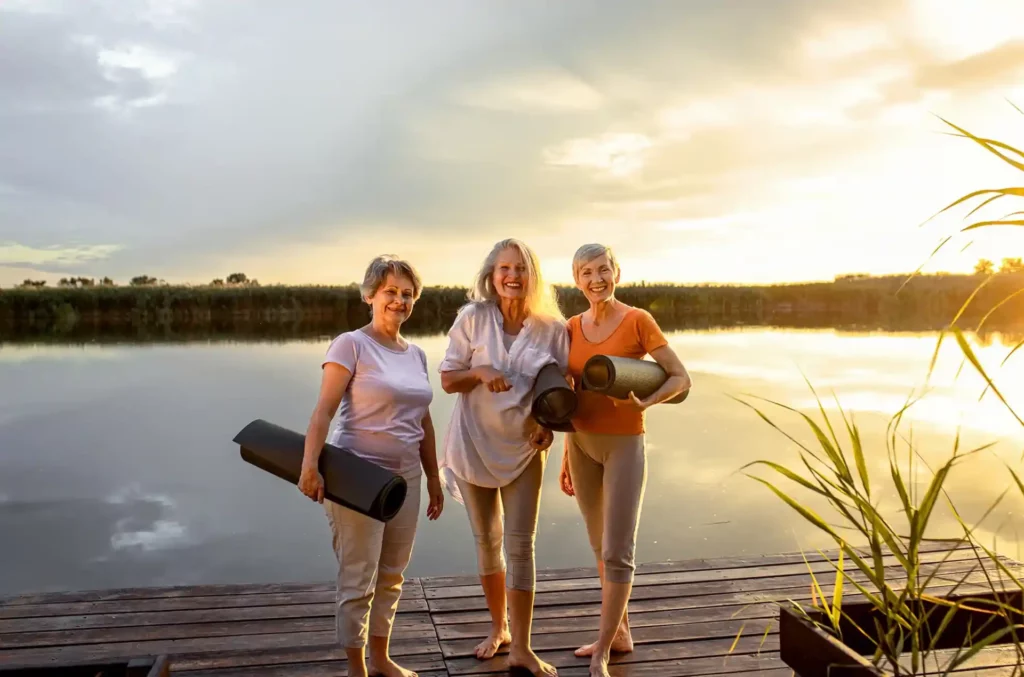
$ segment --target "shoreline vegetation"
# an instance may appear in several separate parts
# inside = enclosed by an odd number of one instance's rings
[[[0,289],[0,341],[91,340],[169,339],[250,337],[276,339],[323,335],[360,326],[368,320],[368,308],[360,298],[357,286],[261,285],[239,273],[206,285],[169,285],[143,275],[124,287],[75,277],[54,288],[28,281],[20,287]],[[1024,292],[1024,267],[1019,259],[1006,259],[998,270],[988,261],[979,262],[974,274],[902,274],[881,276],[845,275],[828,282],[757,285],[711,285],[637,284],[620,286],[617,295],[623,302],[650,311],[666,329],[702,329],[748,325],[802,328],[838,327],[861,330],[938,331],[969,301],[958,321],[965,331],[1019,333],[1024,326]],[[426,287],[406,330],[412,335],[445,332],[466,300],[465,287]],[[558,301],[567,317],[586,308],[585,298],[574,287],[556,286]]]

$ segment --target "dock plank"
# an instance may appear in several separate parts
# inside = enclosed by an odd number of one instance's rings
[[[696,583],[757,578],[771,578],[789,575],[806,577],[809,571],[816,576],[836,574],[836,567],[828,562],[822,561],[808,564],[800,563],[766,565],[720,569],[703,569],[688,571],[638,574],[634,576],[633,587],[679,583]],[[537,582],[536,593],[594,589],[600,589],[600,579],[596,575],[588,577],[560,579]],[[480,583],[478,579],[470,584],[428,588],[425,595],[428,600],[473,597],[480,595]],[[921,563],[936,564],[944,562],[977,562],[976,556],[968,550],[949,553],[928,553],[920,557]],[[894,570],[898,567],[898,560],[895,556],[883,557],[883,565]],[[847,560],[845,567],[849,572],[851,565]]]
[[[234,622],[214,622],[171,625],[87,629],[72,633],[67,631],[37,632],[22,632],[0,635],[0,646],[7,648],[37,647],[159,640],[174,640],[198,637],[229,637],[235,635],[252,635],[334,631],[335,622],[333,616]],[[431,638],[436,637],[429,614],[404,614],[396,618],[393,636],[398,639]]]
[[[75,602],[89,602],[191,597],[229,594],[234,595],[281,594],[304,592],[334,592],[335,582],[312,582],[279,583],[267,584],[223,584],[130,588],[117,589],[34,593],[0,597],[0,606],[11,606],[25,604],[63,604]],[[409,587],[408,594],[409,599],[423,598],[423,591],[418,579],[406,579],[405,584]]]
[[[618,665],[698,658],[737,659],[743,655],[778,651],[778,636],[770,636],[763,643],[760,637],[741,638],[734,646],[732,638],[639,645],[632,653],[613,656],[612,662]],[[508,671],[507,654],[502,653],[487,661],[481,661],[472,656],[445,660],[450,675],[486,674]],[[537,651],[538,656],[557,668],[589,666],[589,659],[576,657],[571,650]],[[785,667],[780,660],[770,667]]]
[[[714,570],[697,570],[693,572],[678,572],[667,574],[647,574],[634,577],[633,587],[690,583],[713,583],[721,581],[741,581],[747,579],[775,579],[783,577],[798,577],[804,581],[811,571],[816,578],[836,577],[837,568],[826,562],[809,565],[803,564],[778,564],[766,566],[746,566]],[[537,587],[538,594],[549,592],[565,592],[575,590],[600,590],[602,580],[594,578],[538,582]],[[444,588],[432,588],[426,591],[427,601],[476,597],[482,595],[479,581],[472,585],[456,586]],[[940,560],[937,552],[920,558],[931,567],[922,567],[923,577],[940,565],[944,566],[954,563],[980,565],[974,555],[968,552],[957,552],[950,555],[948,559]],[[903,570],[895,557],[882,559],[886,568],[895,572]],[[847,572],[856,576],[864,576],[859,570],[851,569],[849,562],[845,565]]]
[[[838,549],[823,549],[820,553],[816,551],[782,553],[778,554],[735,556],[698,559],[698,558],[652,562],[639,562],[636,567],[636,574],[663,573],[708,570],[722,570],[731,568],[783,564],[803,563],[805,559],[810,562],[826,562],[826,558],[835,561],[839,553]],[[597,569],[593,566],[586,567],[554,568],[537,571],[537,581],[598,577]],[[449,587],[479,583],[478,575],[438,576],[421,578],[421,584],[426,591],[436,587]],[[950,553],[973,549],[955,541],[927,541],[921,544],[920,553]]]
[[[329,604],[334,602],[335,593],[325,591],[287,594],[233,595],[173,598],[138,599],[118,601],[75,602],[64,605],[47,604],[39,605],[13,605],[0,608],[0,619],[43,617],[51,617],[57,615],[80,615],[220,609],[229,608],[244,608],[301,604]],[[400,608],[400,612],[423,612],[429,610],[425,599],[409,599]]]
[[[20,594],[0,600],[0,667],[33,667],[165,653],[170,657],[172,673],[194,677],[323,677],[348,675],[345,652],[336,641],[334,587],[331,583],[286,582],[270,584],[206,585]],[[810,600],[810,569],[821,581],[825,594],[831,593],[835,569],[820,553],[770,555],[639,564],[629,610],[635,645],[632,653],[612,655],[612,677],[784,676],[792,673],[779,656],[778,603]],[[490,620],[476,575],[407,579],[390,646],[394,658],[423,677],[494,674],[508,672],[508,647],[486,662],[474,658],[473,647],[490,631]],[[589,659],[574,656],[574,649],[597,638],[600,609],[600,581],[591,567],[540,571],[531,644],[541,657],[559,668],[560,677],[588,676]],[[924,572],[937,574],[930,590],[941,595],[966,580],[964,591],[984,591],[987,574],[1003,579],[994,563],[968,549],[934,543],[926,548]],[[1014,652],[1006,647],[982,651],[957,676],[1001,677],[1012,673]],[[888,580],[899,588],[902,570],[892,557],[886,559]],[[1024,577],[1024,564],[1001,558],[1011,570]],[[848,584],[846,601],[859,599]],[[860,571],[850,571],[855,580],[867,581]]]
[[[808,574],[792,574],[784,576],[766,576],[755,578],[633,587],[631,598],[637,600],[670,597],[697,596],[717,593],[761,591],[790,588],[809,583]],[[535,607],[570,605],[601,601],[601,588],[588,589],[550,592],[538,592],[535,597]],[[486,610],[487,606],[482,591],[478,586],[478,593],[471,597],[460,597],[427,599],[428,607],[432,613],[451,611]],[[991,567],[982,567],[972,560],[943,565],[941,570],[952,574],[963,574],[975,568],[980,574],[983,570],[996,571]],[[922,566],[922,575],[928,575],[937,565]],[[862,574],[856,574],[865,580]]]

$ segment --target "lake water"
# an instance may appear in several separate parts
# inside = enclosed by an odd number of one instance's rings
[[[336,570],[325,514],[292,486],[244,463],[231,439],[249,421],[261,417],[302,432],[318,392],[320,359],[330,337],[315,340],[163,344],[61,345],[0,345],[0,593],[143,585],[332,580]],[[861,427],[873,478],[887,505],[896,505],[889,490],[885,434],[888,419],[922,383],[935,345],[935,335],[751,328],[730,330],[672,332],[669,337],[693,375],[695,387],[685,404],[656,406],[648,415],[649,478],[636,553],[639,561],[766,553],[832,546],[830,542],[761,485],[736,471],[757,458],[792,464],[795,446],[732,397],[750,393],[815,413],[805,374],[835,413],[832,391]],[[903,430],[930,464],[948,457],[959,425],[963,448],[994,441],[998,445],[957,467],[946,487],[967,519],[977,519],[1010,483],[1003,462],[1019,468],[1024,430],[990,392],[979,402],[983,384],[969,367],[956,375],[962,359],[952,341],[945,343],[927,397],[909,412]],[[562,437],[557,434],[545,476],[537,548],[538,568],[594,564],[576,504],[557,489]],[[422,518],[409,576],[474,573],[474,547],[464,508],[449,498],[442,519],[431,524]],[[1023,502],[1019,493],[1009,495],[987,520],[989,542],[997,531],[999,551],[1020,557]],[[998,372],[1003,395],[1024,407],[1024,372],[1013,359]],[[431,409],[441,437],[455,398],[443,393],[433,372],[436,395]],[[998,335],[976,349],[985,365],[997,365],[1009,348]],[[445,336],[413,337],[426,351],[434,372],[445,347]],[[766,405],[788,431],[810,442],[806,427],[793,415]],[[947,510],[936,516],[936,535],[952,534],[956,527]]]

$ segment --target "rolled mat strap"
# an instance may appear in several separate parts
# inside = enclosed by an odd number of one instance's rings
[[[640,399],[648,397],[659,389],[669,377],[658,363],[648,360],[602,355],[597,355],[590,358],[585,364],[582,375],[583,387],[587,390],[619,399],[626,399],[631,391]],[[672,404],[682,403],[688,396],[689,389],[665,402]]]
[[[319,469],[324,481],[324,495],[326,499],[382,522],[391,520],[402,507],[407,493],[407,484],[404,478],[343,448],[325,443],[319,459]],[[300,476],[305,444],[305,435],[257,418],[246,426],[232,439],[240,446],[241,459],[292,484],[297,484]]]
[[[533,398],[531,412],[535,420],[544,427],[557,432],[573,432],[574,428],[570,422],[578,404],[576,394],[556,364],[550,363],[540,370],[534,382]]]

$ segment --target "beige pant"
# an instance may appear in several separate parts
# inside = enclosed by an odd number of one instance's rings
[[[369,635],[384,637],[390,636],[401,593],[405,570],[411,558],[414,543],[420,505],[421,473],[404,477],[408,483],[408,492],[401,509],[389,522],[383,523],[328,500],[323,503],[332,532],[332,541],[338,564],[336,596],[336,628],[338,641],[345,648],[365,647]]]
[[[590,542],[597,558],[604,563],[606,581],[622,583],[632,583],[635,567],[635,547],[642,502],[647,478],[646,459],[643,435],[613,435],[576,432],[568,435],[568,457],[570,474],[577,502],[585,521]]]
[[[515,480],[502,488],[487,488],[474,485],[456,477],[460,493],[464,500],[477,546],[478,568],[481,577],[507,570],[502,550],[503,541],[508,560],[506,584],[509,589],[533,591],[536,583],[535,562],[535,545],[541,488],[547,452],[539,452]]]

